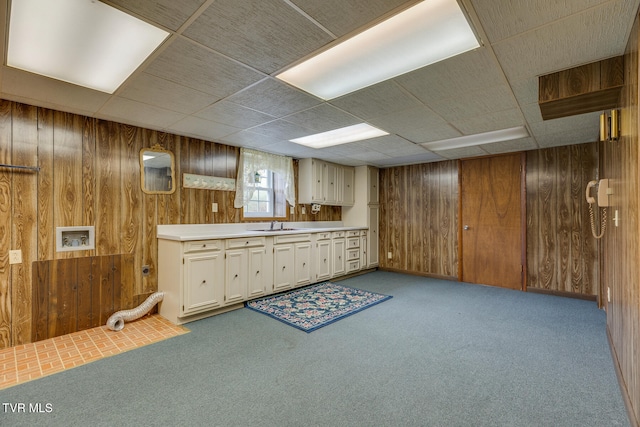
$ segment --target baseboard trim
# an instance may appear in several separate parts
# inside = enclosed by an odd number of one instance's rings
[[[527,287],[526,292],[544,294],[569,298],[585,300],[597,302],[597,296],[593,295],[588,295],[569,292],[552,290],[537,288]]]
[[[629,420],[631,427],[640,427],[640,422],[636,417],[633,408],[631,400],[624,380],[615,348],[613,343],[608,325],[607,324],[606,330],[609,346],[612,355],[613,363],[624,404],[626,409]]]
[[[417,276],[424,277],[439,279],[453,281],[458,281],[458,277],[450,276],[440,275],[422,272],[410,271],[399,269],[384,267],[379,267],[379,270],[383,271],[399,273]]]

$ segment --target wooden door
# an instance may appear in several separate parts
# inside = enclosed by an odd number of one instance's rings
[[[522,188],[523,153],[461,161],[461,264],[460,281],[490,285],[514,289],[524,289],[524,240],[523,225],[524,212],[522,198],[524,193]]]

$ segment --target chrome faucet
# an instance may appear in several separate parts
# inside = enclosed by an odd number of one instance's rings
[[[277,225],[278,221],[275,220],[273,221],[271,221],[270,230],[274,230],[274,227],[276,223]]]

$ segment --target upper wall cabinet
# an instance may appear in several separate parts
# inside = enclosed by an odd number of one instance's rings
[[[298,198],[300,204],[317,204],[341,206],[349,206],[354,204],[354,167],[348,166],[340,165],[316,159],[307,158],[299,160],[299,168],[298,187],[299,193]]]

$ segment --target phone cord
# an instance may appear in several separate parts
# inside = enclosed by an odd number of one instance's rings
[[[602,238],[605,232],[606,228],[606,221],[607,217],[606,208],[602,208],[602,222],[601,231],[599,235],[596,234],[595,225],[595,218],[591,202],[588,206],[589,208],[589,213],[591,225],[592,235],[593,233],[594,238],[598,239]]]

